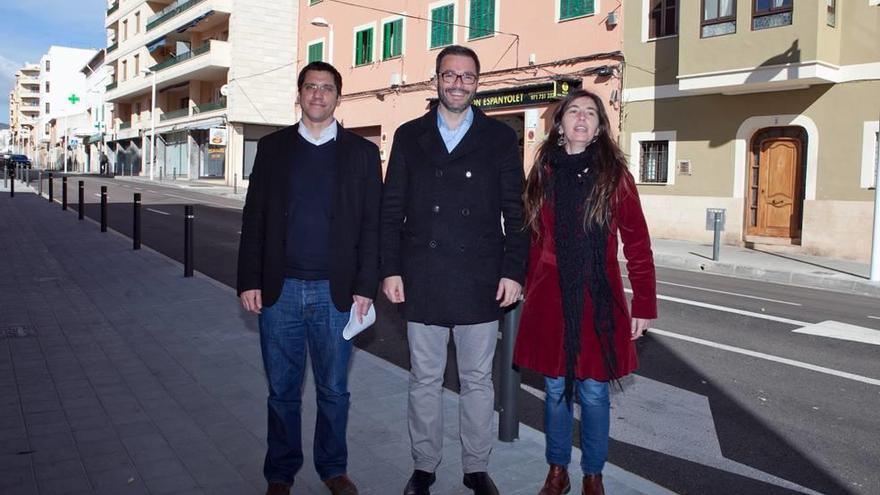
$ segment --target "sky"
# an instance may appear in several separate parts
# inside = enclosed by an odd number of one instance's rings
[[[9,94],[12,89],[15,73],[25,62],[36,63],[51,45],[100,49],[106,44],[106,32],[104,28],[104,19],[108,4],[107,0],[0,0],[0,33],[4,33],[0,38],[0,123],[9,123]]]

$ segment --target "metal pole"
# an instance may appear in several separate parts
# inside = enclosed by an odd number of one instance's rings
[[[234,185],[233,183],[234,189],[234,194],[237,194],[237,184],[238,176],[236,172],[234,175]]]
[[[502,323],[501,355],[500,362],[501,373],[500,378],[500,404],[498,440],[505,442],[512,442],[519,437],[519,426],[517,402],[521,379],[520,374],[513,366],[513,354],[522,308],[522,303],[517,303],[515,307],[507,312],[504,317]]]
[[[62,179],[62,210],[66,211],[68,203],[68,192],[67,183],[68,179],[65,175]]]
[[[50,203],[54,201],[54,181],[53,174],[49,172],[48,185],[49,195],[48,199]]]
[[[141,247],[141,193],[134,193],[133,208],[133,249],[138,251]]]
[[[150,173],[149,177],[151,181],[154,179],[155,158],[156,142],[155,144],[156,136],[156,88],[157,79],[156,81],[157,72],[152,71],[152,98],[151,121],[151,139],[150,146],[151,150],[150,155]]]
[[[107,232],[107,186],[101,186],[100,191],[100,224],[101,232]]]
[[[717,211],[714,214],[714,231],[713,254],[713,261],[719,261],[720,257],[721,230],[722,218],[722,213]]]
[[[43,171],[38,171],[39,192],[39,195],[42,196],[43,191],[42,172]]]
[[[9,183],[10,191],[10,197],[14,199],[15,193],[15,172],[13,169],[13,175]]]
[[[184,277],[193,277],[193,233],[194,207],[191,205],[185,205],[185,218],[184,261]]]
[[[173,180],[176,181],[177,177],[177,169],[175,166],[173,169]],[[167,152],[166,150],[166,154],[167,156]]]
[[[874,282],[880,282],[880,143],[875,143],[875,166],[874,189],[874,208],[873,225],[872,248],[871,259],[870,280]]]
[[[84,217],[84,181],[79,179],[78,184],[78,219],[83,221]]]
[[[9,174],[7,166],[4,163],[3,167],[4,175],[4,188],[8,187],[8,174]]]

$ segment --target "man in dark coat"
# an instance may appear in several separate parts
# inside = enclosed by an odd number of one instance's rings
[[[406,487],[404,494],[428,494],[441,458],[443,428],[441,395],[450,329],[454,337],[461,388],[460,413],[464,484],[479,495],[498,493],[487,471],[493,436],[491,432],[494,402],[492,366],[501,311],[520,297],[525,276],[528,237],[524,231],[522,196],[524,177],[515,131],[471,106],[478,85],[479,61],[472,49],[450,45],[437,56],[438,105],[422,117],[400,126],[395,135],[382,198],[381,261],[384,294],[394,303],[401,303],[407,326],[411,366],[408,419],[415,470]]]
[[[359,319],[366,315],[378,289],[379,210],[381,197],[381,169],[377,146],[341,127],[333,117],[342,85],[340,73],[329,64],[314,61],[303,68],[298,77],[298,99],[303,113],[301,122],[260,139],[245,203],[238,264],[238,290],[244,308],[259,315],[261,346],[268,387],[268,449],[263,470],[269,485],[267,495],[287,495],[303,462],[301,439],[301,397],[306,351],[310,354],[317,395],[318,411],[314,447],[314,462],[318,474],[333,494],[355,495],[358,491],[348,477],[346,432],[349,406],[347,376],[352,344],[341,336],[352,310]]]

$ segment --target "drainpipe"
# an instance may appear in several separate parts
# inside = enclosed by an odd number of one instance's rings
[[[874,282],[880,282],[880,144],[875,144],[875,167],[876,167],[874,179],[874,205],[873,228],[870,280]]]

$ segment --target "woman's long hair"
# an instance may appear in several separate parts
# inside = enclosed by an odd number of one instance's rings
[[[571,92],[558,103],[553,115],[553,125],[548,136],[539,148],[535,163],[530,172],[526,182],[524,197],[526,212],[526,226],[535,234],[540,234],[540,211],[545,199],[550,157],[556,150],[565,153],[564,146],[560,146],[559,142],[562,119],[565,113],[574,100],[583,97],[592,99],[598,111],[599,122],[595,142],[599,156],[597,162],[600,168],[592,195],[586,200],[590,208],[585,208],[583,223],[585,229],[590,224],[606,229],[610,226],[612,203],[615,191],[627,169],[626,157],[610,134],[610,124],[604,104],[598,95],[585,89],[578,89]]]

